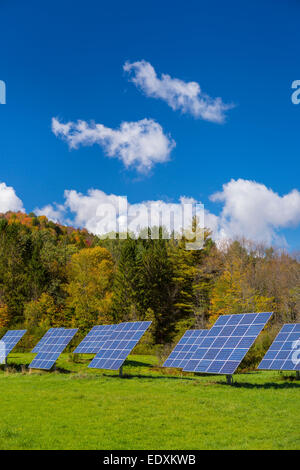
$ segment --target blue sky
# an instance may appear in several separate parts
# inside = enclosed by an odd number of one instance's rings
[[[269,231],[266,240],[284,236],[290,249],[300,249],[300,212],[298,192],[290,194],[294,190],[299,190],[299,139],[300,107],[291,103],[291,83],[300,77],[299,1],[192,1],[122,1],[101,2],[94,0],[11,1],[1,1],[0,11],[1,23],[0,80],[4,80],[7,87],[7,104],[0,106],[0,181],[13,188],[27,212],[55,203],[65,204],[64,190],[72,190],[85,195],[91,187],[107,194],[126,195],[131,204],[152,200],[177,202],[182,195],[204,203],[207,211],[218,216],[223,215],[228,232],[236,229],[247,237],[249,226],[257,224],[253,213],[265,220],[270,216],[262,208],[275,212],[266,223],[260,220],[259,238],[264,230]],[[61,122],[94,121],[110,129],[118,129],[122,122],[134,123],[146,119],[158,123],[164,136],[176,142],[167,161],[157,163],[141,174],[134,165],[127,168],[119,158],[108,158],[103,145],[83,145],[71,150],[61,136],[54,134],[50,123],[54,116]],[[165,74],[185,82],[197,82],[205,94],[213,98],[220,97],[223,103],[232,103],[235,107],[224,112],[225,122],[219,123],[171,107],[164,99],[154,98],[133,83],[123,68],[126,61],[133,62],[143,60],[152,65],[159,79]],[[256,206],[251,206],[248,221],[238,219],[240,212],[249,210],[247,203],[243,210],[243,198],[252,198]],[[75,221],[89,227],[87,219],[75,212]],[[209,197],[216,192],[222,192],[221,200],[213,202]],[[234,207],[236,199],[241,192],[241,207]],[[277,215],[281,210],[288,214],[282,218]],[[232,179],[236,182],[222,190]],[[255,186],[248,182],[255,182],[265,186]]]

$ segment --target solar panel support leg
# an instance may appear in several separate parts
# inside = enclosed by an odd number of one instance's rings
[[[123,366],[121,366],[119,370],[119,377],[123,377]]]
[[[300,380],[300,371],[296,371],[296,380]]]
[[[231,375],[226,375],[226,380],[228,385],[232,385],[233,383],[233,376]]]

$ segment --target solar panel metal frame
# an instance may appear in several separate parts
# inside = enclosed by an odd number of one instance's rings
[[[89,365],[89,368],[117,370],[121,368],[124,362],[133,349],[150,326],[152,322],[148,321],[149,322],[127,322],[116,325],[114,330],[111,335],[110,339],[106,341],[100,351],[96,355]]]
[[[69,329],[59,328],[54,331],[40,347],[39,351],[36,357],[28,367],[34,369],[39,369],[50,370],[60,355],[72,339],[78,330],[79,329]]]
[[[74,353],[89,354],[95,354],[99,352],[104,345],[105,341],[109,339],[116,326],[117,325],[95,325],[90,331],[81,342],[74,351]]]
[[[300,371],[300,323],[295,323],[291,324],[285,324],[281,329],[267,352],[258,367],[259,370],[277,370],[296,371]],[[292,357],[295,353],[295,359]]]
[[[201,342],[201,338],[204,338],[209,330],[205,329],[196,329],[192,330],[187,330],[179,341],[174,348],[162,366],[165,367],[184,368],[198,348],[198,347]]]
[[[194,354],[183,371],[206,373],[209,374],[217,374],[232,375],[236,370],[262,330],[270,318],[273,313],[267,312],[260,313],[237,314],[229,315],[223,315],[219,317],[214,326],[210,329]]]
[[[1,348],[0,355],[0,363],[5,363],[7,357],[14,348],[22,338],[28,330],[8,330],[1,339],[0,341],[2,346]]]

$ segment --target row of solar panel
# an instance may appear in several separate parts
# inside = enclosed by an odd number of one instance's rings
[[[235,371],[262,330],[272,314],[268,312],[254,314],[244,314],[226,315],[219,317],[213,327],[209,330],[201,330],[201,334],[195,335],[188,335],[186,341],[184,336],[164,364],[165,367],[181,367],[184,371],[198,372],[202,372],[214,374],[225,374],[232,375]]]
[[[95,326],[89,333],[76,349],[74,353],[97,353],[89,366],[92,368],[105,368],[114,370],[118,370],[122,365],[134,347],[149,327],[152,322],[128,322],[115,325],[111,325]],[[38,354],[28,367],[49,370],[53,366],[60,355],[72,339],[78,330],[77,329],[51,328],[44,336],[31,352]],[[9,353],[22,337],[27,330],[16,330],[7,332],[2,339],[0,343],[5,346],[0,351],[0,361],[3,363]]]
[[[287,324],[284,325],[272,344],[259,366],[260,369],[269,370],[300,370],[300,324]]]
[[[210,330],[190,330],[186,332],[165,362],[163,367],[172,367],[181,368],[187,371],[217,374],[233,374],[260,333],[271,316],[271,312],[255,314],[238,314],[221,316]],[[115,325],[103,325],[94,327],[75,350],[74,353],[92,353],[96,354],[89,367],[94,368],[118,370],[120,367],[152,322],[128,322]],[[263,369],[299,370],[300,362],[297,357],[297,346],[300,346],[300,324],[290,324],[283,327],[258,368]],[[34,368],[50,369],[77,331],[77,329],[51,328],[32,351],[38,354],[29,367]],[[7,355],[23,335],[25,330],[9,331],[2,340],[7,346],[6,350]]]
[[[163,366],[181,368],[186,371],[207,373],[232,375],[236,370],[259,334],[271,316],[271,313],[263,313],[259,314],[225,315],[219,318],[210,330],[191,330],[186,332],[165,362]],[[300,370],[300,324],[284,325],[258,368],[270,370]]]

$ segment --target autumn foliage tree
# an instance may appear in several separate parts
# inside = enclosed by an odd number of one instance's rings
[[[0,305],[0,328],[4,328],[8,326],[10,321],[10,319],[9,310],[7,305]]]
[[[85,248],[74,254],[67,266],[67,277],[68,283],[65,284],[65,289],[67,296],[66,303],[66,307],[72,311],[72,320],[73,326],[79,327],[86,329],[90,328],[96,324],[107,323],[112,322],[111,313],[111,292],[114,269],[114,264],[110,253],[104,248],[99,246],[92,248]]]
[[[31,329],[36,327],[40,327],[44,329],[51,327],[55,327],[59,326],[58,309],[55,303],[53,298],[47,293],[43,293],[39,299],[28,302],[25,306],[24,310],[25,324],[26,328]]]
[[[268,332],[268,345],[283,323],[300,321],[300,256],[244,240],[214,243],[210,232],[197,226],[197,219],[193,220],[191,233],[195,233],[195,228],[204,238],[204,244],[201,250],[186,250],[186,241],[190,242],[190,234],[184,231],[183,238],[158,236],[167,233],[161,228],[144,230],[133,239],[115,236],[105,240],[83,230],[50,222],[45,216],[9,212],[0,216],[0,322],[1,336],[9,328],[27,328],[28,349],[36,343],[49,327],[71,327],[80,328],[82,337],[93,325],[138,320],[152,320],[152,326],[139,347],[162,350],[165,346],[178,340],[188,328],[209,328],[220,315],[264,311],[274,311]],[[265,351],[265,344],[263,340],[261,350],[256,358]]]
[[[228,247],[228,249],[224,254],[222,270],[220,274],[215,281],[211,292],[210,305],[210,324],[213,324],[220,315],[264,311],[272,311],[274,306],[274,298],[269,295],[267,290],[263,291],[256,290],[253,285],[253,263],[255,260],[239,242],[235,242]]]

